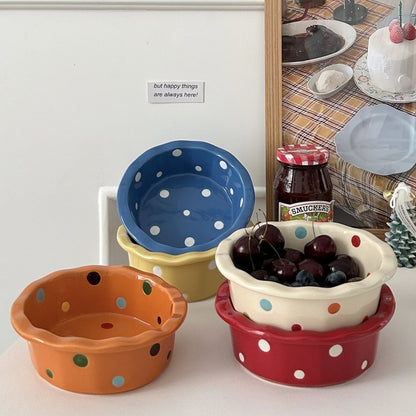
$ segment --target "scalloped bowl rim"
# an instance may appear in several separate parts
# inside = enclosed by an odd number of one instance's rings
[[[14,328],[23,338],[30,342],[38,342],[61,351],[73,351],[74,349],[81,348],[87,352],[97,352],[104,353],[135,349],[139,347],[168,336],[172,334],[178,329],[185,319],[187,311],[187,303],[178,290],[165,282],[160,278],[150,273],[144,272],[129,266],[99,266],[92,265],[71,269],[64,269],[53,272],[29,284],[16,299],[12,305],[11,312],[11,321]],[[150,281],[152,285],[162,287],[162,290],[167,292],[172,303],[172,315],[158,328],[150,329],[134,336],[120,336],[102,339],[91,339],[77,336],[67,337],[59,336],[50,331],[34,326],[24,311],[24,305],[28,297],[45,283],[57,278],[63,274],[71,271],[92,270],[98,271],[104,268],[118,270],[123,269],[132,274],[140,276]]]
[[[314,227],[316,235],[323,234],[331,234],[327,231],[331,228],[341,231],[349,231],[354,234],[369,240],[375,244],[381,255],[381,263],[378,269],[373,272],[362,280],[357,282],[352,282],[334,287],[330,288],[316,287],[291,287],[266,281],[257,280],[244,271],[237,268],[233,264],[231,256],[233,243],[240,237],[252,230],[252,227],[241,229],[236,231],[227,238],[222,241],[218,246],[215,258],[217,266],[222,275],[233,283],[255,292],[271,296],[295,299],[333,300],[361,294],[380,286],[388,281],[395,273],[397,269],[397,260],[394,253],[388,244],[383,242],[377,237],[367,231],[347,226],[337,223],[310,222],[301,220],[293,220],[295,221],[271,222],[268,223],[285,228],[300,226]]]
[[[121,246],[128,252],[136,255],[143,259],[165,266],[178,266],[200,262],[214,258],[217,248],[217,247],[204,251],[197,251],[184,253],[175,255],[162,252],[156,252],[150,251],[139,244],[132,242],[124,225],[120,225],[117,231],[117,238]]]
[[[382,284],[381,297],[382,301],[377,309],[376,313],[361,323],[357,325],[338,328],[327,331],[304,330],[298,331],[285,330],[268,324],[263,324],[255,322],[233,308],[230,296],[229,282],[224,282],[219,289],[215,301],[215,308],[220,317],[231,326],[235,328],[257,337],[263,333],[267,335],[274,342],[301,343],[317,344],[319,340],[323,344],[331,344],[340,339],[346,339],[350,342],[355,338],[367,336],[372,332],[378,331],[385,327],[392,317],[395,311],[396,303],[394,296],[390,288],[387,284]]]
[[[117,196],[117,205],[120,218],[128,233],[143,247],[155,252],[163,252],[174,255],[186,253],[192,251],[206,251],[217,246],[224,238],[248,223],[253,211],[255,198],[254,193],[254,187],[250,176],[247,170],[235,156],[226,150],[204,141],[184,140],[175,140],[154,147],[147,150],[131,163],[125,172],[118,187]],[[240,178],[240,182],[243,183],[244,201],[237,218],[235,218],[231,226],[221,232],[216,238],[194,246],[181,248],[158,242],[151,238],[147,233],[142,230],[133,218],[130,211],[128,200],[128,195],[130,187],[133,182],[139,168],[144,165],[157,155],[163,153],[175,150],[177,148],[198,149],[213,153],[222,158],[237,172]]]

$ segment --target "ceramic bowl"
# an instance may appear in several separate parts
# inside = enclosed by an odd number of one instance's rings
[[[254,188],[248,172],[232,154],[208,143],[200,141],[173,141],[150,149],[137,158],[127,169],[120,183],[117,196],[118,211],[123,224],[134,241],[147,250],[175,255],[196,251],[207,251],[217,246],[219,242],[234,231],[248,224],[254,207]]]
[[[124,226],[119,226],[117,233],[117,240],[119,244],[128,254],[129,264],[134,267],[157,275],[171,285],[178,288],[188,302],[198,301],[215,295],[220,285],[225,279],[216,267],[215,258],[216,248],[201,252],[191,252],[178,255],[174,255],[158,252],[153,252],[149,251],[132,241],[127,232]]]
[[[303,251],[304,245],[318,235],[327,234],[333,238],[337,246],[337,253],[350,255],[358,264],[363,280],[344,284],[332,288],[308,286],[304,287],[292,287],[269,281],[257,280],[244,271],[235,267],[232,260],[232,246],[238,238],[251,230],[251,228],[238,230],[219,244],[216,255],[216,263],[219,270],[230,283],[231,299],[235,309],[239,312],[247,314],[253,321],[263,324],[273,325],[285,330],[300,329],[326,331],[342,327],[357,325],[376,312],[379,300],[381,286],[393,276],[397,268],[397,260],[390,246],[367,231],[353,228],[333,222],[314,222],[297,220],[295,221],[269,222],[279,228],[285,239],[285,246]]]
[[[334,64],[328,66],[317,72],[309,79],[307,86],[310,92],[316,97],[321,99],[325,99],[329,98],[337,93],[345,87],[353,77],[353,69],[345,64]],[[343,73],[345,78],[344,82],[334,89],[330,91],[326,92],[318,92],[316,87],[316,83],[322,73],[327,70],[335,70]]]
[[[252,321],[242,314],[234,310],[230,301],[228,281],[220,286],[217,296],[215,305],[217,312],[222,319],[230,325],[234,355],[238,362],[253,374],[267,380],[293,386],[305,387],[324,386],[341,383],[355,378],[369,369],[375,361],[378,340],[380,330],[390,321],[395,309],[395,299],[388,285],[382,285],[380,304],[376,313],[364,322],[356,326],[324,332],[306,331],[285,331],[271,326],[258,324]]]
[[[177,289],[172,287],[156,276],[138,270],[128,266],[86,266],[78,268],[57,271],[32,283],[24,289],[11,307],[11,321],[16,331],[28,341],[33,364],[40,376],[55,386],[74,392],[98,394],[115,393],[134,389],[149,383],[159,376],[172,359],[175,333],[184,320],[187,310],[186,302]]]

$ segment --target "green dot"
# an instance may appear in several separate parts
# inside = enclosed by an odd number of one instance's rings
[[[152,291],[152,286],[150,282],[146,280],[143,283],[143,290],[146,295],[150,295]]]
[[[51,370],[50,369],[46,369],[46,373],[49,378],[53,378],[53,374]]]
[[[74,364],[80,367],[86,367],[88,364],[88,360],[86,356],[82,354],[76,354],[73,358],[73,360]]]

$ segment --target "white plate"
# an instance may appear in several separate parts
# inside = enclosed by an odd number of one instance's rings
[[[380,101],[392,103],[403,103],[416,102],[416,90],[411,92],[401,93],[395,93],[384,91],[373,85],[370,77],[367,65],[367,53],[360,57],[354,67],[354,80],[357,86],[361,91],[367,95]]]
[[[306,28],[312,25],[322,25],[333,31],[344,39],[344,45],[340,50],[334,53],[321,57],[303,61],[287,62],[283,62],[281,66],[298,66],[310,64],[323,61],[341,54],[351,47],[355,41],[356,37],[356,30],[350,25],[340,21],[323,19],[321,20],[306,20],[285,24],[282,25],[282,35],[294,35],[306,32]]]
[[[341,158],[359,168],[380,175],[387,175],[405,172],[412,168],[416,162],[416,117],[410,115],[385,104],[379,104],[362,108],[356,114],[335,137],[336,151]]]
[[[309,79],[307,86],[310,92],[316,97],[321,99],[325,99],[330,97],[334,95],[344,88],[349,82],[352,78],[353,72],[352,68],[346,65],[342,64],[334,64],[328,66],[317,72]],[[318,80],[322,72],[328,70],[335,70],[343,73],[345,79],[343,83],[333,90],[328,92],[322,93],[317,91],[316,87],[316,83]]]

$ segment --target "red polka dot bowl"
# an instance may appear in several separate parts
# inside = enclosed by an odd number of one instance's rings
[[[396,273],[397,261],[393,251],[388,244],[382,241],[369,232],[332,222],[328,223],[295,220],[297,221],[269,222],[279,228],[285,239],[285,246],[303,251],[305,244],[317,236],[323,234],[330,235],[336,243],[337,253],[350,255],[357,262],[362,280],[343,284],[333,287],[291,287],[275,282],[255,279],[248,273],[234,266],[232,256],[232,251],[235,241],[245,234],[252,231],[252,228],[240,229],[219,244],[215,257],[217,266],[224,277],[229,280],[231,301],[236,311],[246,314],[252,320],[261,324],[272,325],[285,330],[302,330],[327,331],[339,328],[358,325],[377,311],[381,287]]]
[[[381,289],[380,303],[376,313],[364,322],[355,326],[324,332],[303,330],[299,331],[287,331],[271,326],[256,323],[234,309],[230,300],[229,283],[225,282],[220,287],[217,293],[215,305],[217,313],[230,326],[234,356],[239,363],[253,374],[270,381],[293,386],[306,387],[326,386],[342,383],[355,378],[367,371],[373,364],[376,356],[379,334],[381,329],[388,324],[393,315],[395,308],[395,299],[388,285],[383,285]]]
[[[11,322],[17,332],[27,340],[33,364],[39,375],[50,383],[60,388],[74,392],[96,394],[117,393],[134,389],[149,383],[158,377],[171,361],[174,345],[175,333],[185,318],[188,306],[179,291],[156,276],[127,266],[85,266],[78,268],[56,271],[28,285],[14,302],[11,309]]]

